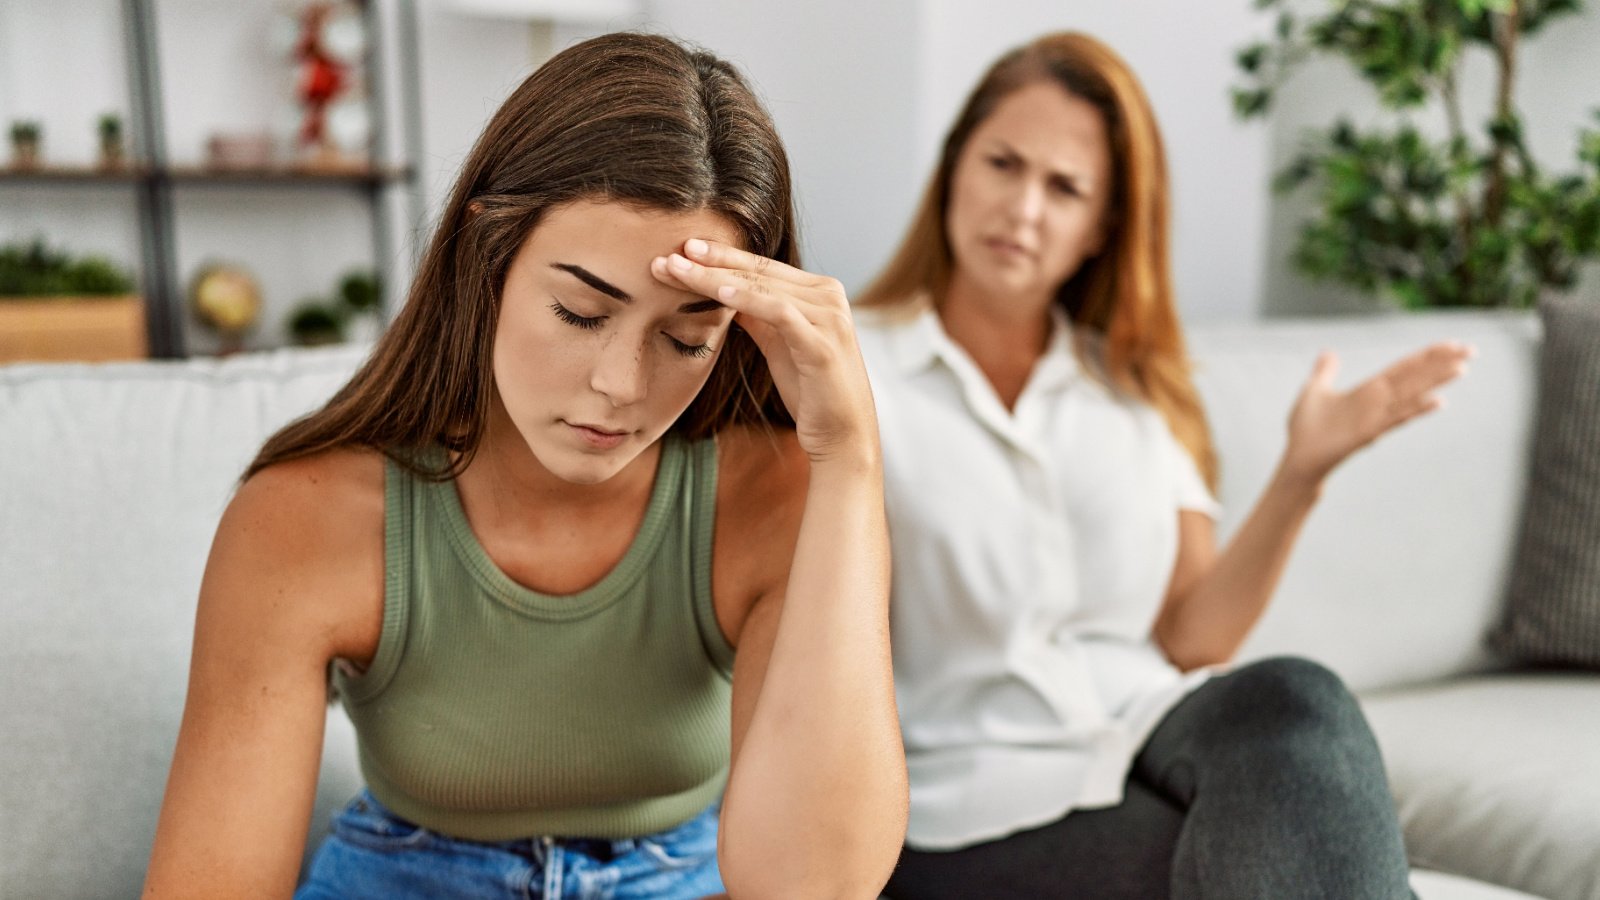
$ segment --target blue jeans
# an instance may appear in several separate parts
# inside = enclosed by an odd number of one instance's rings
[[[296,900],[408,900],[412,898],[517,898],[521,900],[690,900],[724,892],[716,860],[719,802],[673,830],[627,839],[532,838],[501,842],[477,842],[444,836],[393,815],[365,789],[333,820],[332,831],[315,855],[307,882],[295,894]]]

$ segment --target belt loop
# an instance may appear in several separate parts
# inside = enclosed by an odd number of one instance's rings
[[[546,836],[541,839],[545,857],[544,900],[558,900],[562,895],[562,874],[563,861],[562,849],[551,836]]]

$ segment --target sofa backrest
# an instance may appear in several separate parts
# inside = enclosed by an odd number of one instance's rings
[[[212,533],[242,468],[272,430],[327,398],[360,362],[358,351],[292,351],[209,363],[0,367],[0,817],[0,896],[134,897],[144,871],[185,692],[195,601]],[[1286,415],[1317,351],[1326,347],[1342,353],[1345,386],[1428,340],[1456,336],[1479,346],[1471,375],[1448,391],[1450,408],[1370,447],[1336,473],[1303,535],[1275,602],[1243,654],[1247,658],[1290,652],[1321,659],[1359,690],[1440,678],[1490,665],[1481,637],[1497,613],[1517,528],[1534,396],[1537,323],[1528,315],[1467,314],[1287,322],[1193,329],[1190,342],[1223,463],[1224,536],[1238,527],[1281,453]],[[330,813],[359,787],[352,734],[343,713],[332,709],[311,842],[319,841]]]
[[[1474,344],[1479,351],[1464,379],[1444,390],[1446,409],[1405,426],[1355,456],[1333,475],[1302,534],[1273,604],[1241,654],[1242,660],[1287,653],[1313,657],[1339,672],[1358,691],[1438,679],[1497,665],[1483,646],[1483,637],[1500,610],[1520,521],[1536,389],[1539,325],[1531,313],[1470,313],[1389,314],[1362,318],[1283,321],[1191,329],[1190,342],[1200,389],[1222,460],[1223,537],[1237,529],[1272,472],[1285,441],[1287,415],[1320,350],[1334,350],[1342,361],[1338,387],[1349,387],[1426,342],[1454,337]]]
[[[358,350],[291,351],[212,362],[0,367],[0,717],[0,897],[137,897],[142,882],[184,699],[198,587],[214,529],[243,468],[272,430],[323,402],[359,364]],[[359,787],[352,733],[341,710],[331,710],[312,840],[320,840],[330,809],[348,800]]]

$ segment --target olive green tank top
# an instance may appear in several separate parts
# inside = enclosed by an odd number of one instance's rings
[[[428,483],[390,462],[386,472],[385,600],[381,638],[372,664],[361,674],[336,669],[335,684],[356,729],[361,770],[377,800],[402,817],[447,835],[485,842],[539,836],[618,838],[653,833],[686,821],[719,798],[728,768],[732,652],[715,621],[710,591],[717,452],[711,439],[691,444],[671,435],[664,439],[651,497],[641,526],[621,561],[595,585],[570,596],[552,596],[521,587],[493,563],[468,525],[454,482]]]

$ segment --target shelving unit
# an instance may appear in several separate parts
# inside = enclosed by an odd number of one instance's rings
[[[167,153],[162,99],[160,53],[156,36],[156,0],[121,0],[131,106],[129,121],[133,161],[116,170],[84,166],[50,166],[26,169],[0,168],[0,186],[129,186],[134,190],[139,226],[141,292],[144,298],[150,355],[156,358],[181,358],[188,355],[183,326],[187,307],[176,255],[174,195],[185,187],[202,186],[231,189],[288,188],[322,191],[354,191],[364,200],[371,225],[373,266],[382,288],[381,308],[390,308],[395,288],[401,281],[395,225],[389,203],[393,190],[401,193],[409,226],[418,222],[422,207],[422,188],[415,161],[420,157],[420,102],[417,80],[418,42],[416,0],[359,0],[368,39],[365,67],[366,98],[372,137],[368,158],[375,164],[327,169],[298,164],[266,167],[224,168],[172,164]],[[400,164],[390,163],[390,129],[387,116],[384,7],[393,10],[398,57],[409,64],[397,68],[400,93]]]

